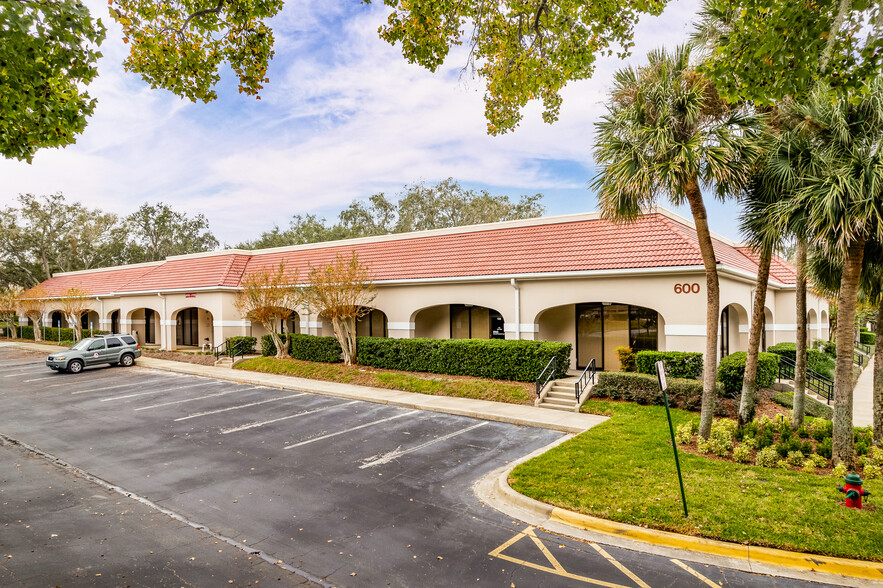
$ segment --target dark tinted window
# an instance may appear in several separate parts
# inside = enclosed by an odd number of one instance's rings
[[[120,347],[123,345],[120,339],[114,338],[108,338],[107,341],[106,339],[108,348],[111,348]]]
[[[129,345],[133,345],[137,343],[136,342],[134,338],[128,335],[126,335],[122,337],[122,339],[125,343]]]

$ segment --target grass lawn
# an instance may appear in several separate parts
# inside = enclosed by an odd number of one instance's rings
[[[535,384],[481,379],[465,376],[446,376],[421,374],[378,369],[361,366],[350,366],[268,357],[246,359],[234,367],[238,369],[293,376],[311,379],[368,386],[433,395],[478,399],[517,404],[532,404],[531,390]]]
[[[883,510],[874,508],[883,497],[883,481],[868,481],[863,486],[873,494],[865,499],[866,510],[859,511],[838,505],[846,496],[836,490],[838,479],[788,470],[743,465],[679,451],[690,517],[684,518],[664,407],[589,399],[582,411],[609,415],[613,418],[515,468],[508,479],[513,489],[529,497],[573,511],[637,525],[734,542],[866,560],[883,561]],[[674,425],[696,418],[696,414],[672,410]]]

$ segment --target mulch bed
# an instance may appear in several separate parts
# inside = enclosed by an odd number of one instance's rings
[[[190,363],[194,364],[212,366],[215,362],[215,357],[212,355],[201,355],[190,353],[170,351],[163,351],[143,349],[143,356],[151,358]]]

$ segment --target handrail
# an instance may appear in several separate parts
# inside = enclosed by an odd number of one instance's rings
[[[245,342],[241,340],[236,342],[232,347],[229,345],[230,339],[226,339],[224,342],[213,348],[213,350],[216,360],[220,358],[223,355],[228,356],[234,359],[238,356],[245,356],[245,350],[242,344]]]
[[[834,394],[834,382],[826,377],[812,370],[806,369],[806,387],[816,393],[825,398],[829,406]],[[789,358],[784,356],[779,356],[779,379],[794,379],[796,366],[794,362]]]
[[[864,364],[866,360],[866,356],[860,352],[854,351],[853,354],[853,360],[856,365],[860,366],[864,366]]]
[[[542,390],[554,376],[557,371],[557,356],[553,356],[547,364],[536,380],[536,395],[539,397]]]
[[[858,342],[856,342],[854,346],[863,352],[866,356],[871,354],[871,346],[869,345]]]
[[[580,397],[588,383],[588,378],[591,377],[591,383],[595,384],[596,366],[596,360],[593,358],[579,377],[578,381],[574,383],[576,401],[579,402]]]

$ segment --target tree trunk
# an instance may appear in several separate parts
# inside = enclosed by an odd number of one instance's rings
[[[879,351],[875,349],[874,359],[873,386],[873,439],[875,445],[880,446],[883,441],[883,360]],[[883,300],[880,300],[878,308],[875,332],[877,338],[875,342],[878,347],[883,341],[880,336],[883,335]]]
[[[851,244],[846,253],[840,287],[837,300],[838,310],[836,337],[836,365],[834,386],[833,427],[833,464],[844,463],[849,470],[855,467],[853,418],[853,361],[857,299],[865,242],[863,238]]]
[[[79,321],[80,317],[75,314],[66,315],[69,322],[74,333],[74,337],[75,341],[79,341],[81,338],[81,326]]]
[[[792,427],[795,431],[803,424],[805,415],[805,406],[807,358],[807,282],[805,269],[807,253],[807,245],[805,239],[798,239],[796,251],[797,274],[796,279],[796,315],[797,323],[795,369],[792,418]]]
[[[346,318],[333,318],[332,321],[335,337],[341,346],[345,365],[354,365],[356,356],[356,343],[355,330],[350,328],[350,319]]]
[[[720,309],[719,292],[719,282],[713,245],[708,225],[707,214],[697,179],[693,177],[686,187],[686,197],[690,206],[697,233],[698,241],[706,272],[706,292],[707,296],[706,319],[706,339],[703,375],[703,388],[699,435],[708,440],[710,436],[716,401],[717,351],[717,345]]]
[[[738,418],[738,423],[741,428],[754,418],[756,399],[756,380],[761,336],[764,325],[764,311],[772,253],[772,249],[762,251],[759,260],[757,277],[750,324],[749,339]]]
[[[284,344],[281,337],[275,330],[275,325],[272,320],[265,322],[261,322],[262,325],[269,333],[276,349],[276,358],[282,359],[290,357],[288,350],[288,340]]]
[[[27,316],[33,324],[34,334],[34,338],[35,342],[42,342],[42,334],[40,326],[40,321],[42,317],[42,314],[40,315]]]

